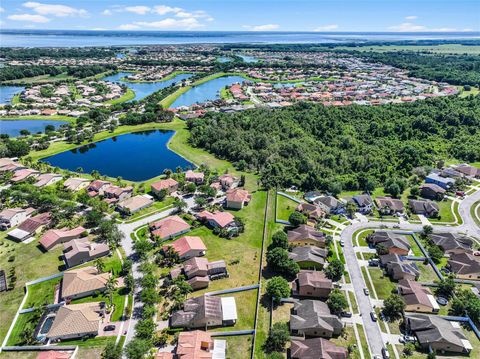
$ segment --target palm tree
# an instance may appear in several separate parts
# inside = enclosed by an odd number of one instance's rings
[[[79,173],[83,173],[84,171],[85,170],[81,167],[77,167],[75,171],[75,172]]]
[[[116,288],[118,282],[116,278],[112,275],[111,275],[107,281],[105,285],[105,293],[107,296],[109,300],[109,307],[112,307],[113,303],[113,294]]]
[[[99,273],[103,273],[105,268],[105,265],[103,260],[101,259],[97,259],[95,262],[95,266],[97,270]]]
[[[96,170],[92,170],[91,175],[94,179],[98,179],[100,175],[100,173]]]

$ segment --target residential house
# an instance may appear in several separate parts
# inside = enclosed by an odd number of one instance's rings
[[[399,199],[394,199],[390,197],[388,197],[378,196],[375,201],[378,209],[381,214],[386,215],[392,215],[399,214],[403,213],[405,209],[404,206],[403,202]]]
[[[170,327],[181,327],[193,329],[196,328],[203,328],[221,326],[227,326],[234,325],[237,319],[237,315],[235,299],[234,297],[227,297],[209,296],[203,295],[203,296],[187,299],[183,305],[183,309],[177,311],[173,313],[170,319]]]
[[[460,164],[456,166],[455,165],[455,170],[462,173],[468,177],[473,178],[480,178],[480,168],[474,167],[467,164]]]
[[[64,244],[64,256],[65,262],[68,267],[73,267],[93,260],[110,254],[110,249],[108,244],[102,243],[97,243],[89,241],[88,238],[81,238],[72,240]]]
[[[387,249],[389,254],[408,255],[410,249],[410,245],[408,240],[405,236],[396,234],[391,231],[375,231],[375,232],[367,236],[366,240],[370,244],[375,247],[381,245]]]
[[[34,212],[34,208],[25,208],[27,209],[19,208],[4,208],[0,213],[0,227],[3,231],[9,228],[14,227],[22,223],[29,218],[32,213]]]
[[[450,167],[445,167],[447,168],[444,168],[439,172],[440,176],[445,177],[457,178],[461,178],[465,177],[465,174]]]
[[[343,329],[343,324],[338,316],[331,314],[330,310],[325,302],[314,300],[301,300],[294,304],[290,317],[290,328],[292,335],[298,336],[321,337],[328,338],[340,335]]]
[[[158,197],[162,197],[162,191],[164,191],[168,195],[178,190],[179,183],[174,179],[172,178],[168,178],[152,183],[151,185],[151,189],[152,193]]]
[[[226,340],[213,339],[210,333],[204,331],[196,330],[194,331],[179,333],[177,342],[177,346],[175,350],[176,358],[179,359],[226,359]]]
[[[241,209],[250,202],[251,198],[251,196],[248,191],[239,188],[235,188],[233,189],[229,189],[226,194],[226,208],[237,209]]]
[[[289,243],[294,246],[315,246],[325,248],[326,244],[326,239],[324,233],[321,232],[310,226],[303,224],[296,228],[288,231],[287,235]]]
[[[289,358],[294,359],[347,359],[348,355],[348,351],[347,348],[335,345],[333,342],[323,338],[309,338],[311,339],[299,340],[291,340],[291,345],[289,351],[290,355]]]
[[[205,257],[194,257],[184,262],[183,268],[177,268],[171,271],[170,275],[173,280],[181,274],[185,275],[187,282],[191,285],[194,290],[202,289],[208,287],[210,280],[213,280],[228,277],[228,273],[225,261],[221,260],[210,262]]]
[[[332,196],[323,196],[314,200],[314,203],[318,206],[327,214],[340,214],[345,212],[345,207],[344,203],[343,203],[334,197]]]
[[[231,213],[218,211],[213,213],[205,210],[199,213],[197,217],[200,221],[208,223],[211,227],[216,228],[214,227],[225,228],[230,227],[235,225],[235,218]]]
[[[36,179],[36,183],[34,183],[34,186],[38,187],[42,187],[46,186],[51,185],[59,181],[63,178],[60,174],[50,173],[46,173],[44,174],[40,174]]]
[[[455,184],[455,180],[452,178],[447,177],[443,177],[436,173],[432,172],[425,178],[425,183],[430,183],[435,184],[439,186],[444,189],[448,190],[450,188]]]
[[[360,194],[362,195],[357,195],[352,197],[352,200],[356,205],[359,210],[360,213],[364,214],[368,214],[372,212],[374,206],[374,202],[370,195],[366,194]]]
[[[154,202],[153,198],[147,195],[137,195],[133,197],[127,198],[122,200],[117,203],[116,208],[121,212],[130,215],[140,211],[151,206]]]
[[[292,291],[293,295],[305,297],[320,298],[324,299],[328,297],[333,288],[332,281],[326,277],[324,272],[318,271],[301,270],[297,275],[296,280],[292,284]]]
[[[22,222],[19,226],[8,233],[8,236],[13,239],[19,241],[24,241],[29,238],[40,232],[43,228],[51,223],[51,213],[45,212],[29,218]]]
[[[100,323],[102,322],[105,315],[103,302],[95,302],[91,303],[86,303],[66,305],[59,308],[57,312],[50,328],[46,336],[48,340],[53,340],[51,341],[79,338],[98,335]]]
[[[173,215],[150,224],[150,229],[153,236],[158,236],[162,240],[167,240],[183,234],[190,230],[190,225],[177,215]]]
[[[79,226],[73,229],[51,229],[44,233],[40,239],[39,244],[47,251],[59,244],[67,242],[71,240],[80,238],[87,230],[81,226]]]
[[[445,189],[433,183],[428,183],[424,184],[419,187],[420,191],[420,196],[427,199],[440,201],[441,200],[445,197],[446,191]]]
[[[105,291],[107,283],[111,276],[110,272],[103,273],[99,273],[96,267],[91,266],[81,268],[67,271],[64,274],[61,285],[60,297],[64,300],[70,300],[90,296],[96,293]]]
[[[219,176],[218,180],[222,188],[222,189],[226,190],[231,189],[237,179],[232,175],[227,173],[220,176]]]
[[[16,183],[21,182],[27,179],[28,178],[35,178],[39,176],[40,172],[36,170],[25,168],[17,170],[13,173],[12,179],[11,177],[10,181]]]
[[[193,257],[197,257],[204,256],[207,249],[201,238],[196,236],[183,236],[172,243],[168,245],[163,247],[164,252],[168,247],[172,247],[178,254],[181,260],[185,260]]]
[[[313,269],[320,270],[324,267],[328,254],[326,249],[313,246],[295,246],[288,254],[289,258],[298,264],[300,268],[307,269]]]
[[[45,351],[40,351],[36,357],[36,359],[70,359],[72,356],[72,352],[53,350],[43,350]]]
[[[305,203],[301,202],[296,208],[296,212],[297,211],[305,215],[308,219],[316,221],[320,219],[325,217],[326,213],[325,211],[315,204]]]
[[[204,173],[200,172],[193,172],[192,170],[188,170],[185,174],[185,181],[194,183],[198,185],[201,184],[203,184],[204,180]]]
[[[473,240],[464,235],[458,234],[459,233],[445,232],[440,233],[436,232],[429,235],[429,240],[434,244],[438,246],[444,253],[449,255],[463,253],[472,253]]]
[[[124,200],[132,196],[133,190],[133,186],[121,187],[114,185],[109,185],[111,186],[107,186],[104,190],[103,196],[105,201],[110,204],[119,202]]]
[[[455,273],[457,278],[461,279],[480,280],[480,257],[476,256],[471,253],[460,253],[456,254],[452,254],[448,261],[448,266],[451,271]]]
[[[79,191],[88,187],[89,187],[91,181],[87,179],[82,178],[72,177],[73,178],[68,178],[64,183],[64,188],[74,192]]]
[[[432,201],[428,200],[419,200],[409,199],[409,206],[412,212],[413,213],[419,215],[423,215],[426,217],[432,217],[434,218],[439,216],[439,212],[440,210],[438,204]]]
[[[435,315],[419,314],[407,314],[405,317],[405,324],[408,331],[415,335],[421,347],[427,350],[432,350],[440,353],[444,352],[453,353],[464,353],[468,354],[473,349],[471,344],[463,332],[458,322],[450,321],[444,318]]]
[[[421,283],[411,280],[403,279],[399,281],[398,288],[398,293],[404,300],[406,304],[405,311],[411,312],[437,313],[440,309],[431,291],[428,287],[423,286]]]
[[[87,188],[87,192],[90,197],[94,197],[99,195],[103,195],[105,189],[111,185],[111,183],[107,181],[99,180],[95,180],[89,184]]]
[[[323,193],[318,191],[309,191],[311,192],[307,192],[304,194],[304,198],[307,202],[312,203],[319,198],[323,196]]]
[[[408,279],[409,280],[417,280],[420,275],[420,271],[418,267],[414,262],[406,260],[405,258],[396,254],[387,254],[379,256],[381,267],[385,268],[386,273],[394,280]]]

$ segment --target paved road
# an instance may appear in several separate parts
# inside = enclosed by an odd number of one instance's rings
[[[355,253],[354,247],[352,242],[354,233],[361,229],[378,228],[382,225],[391,228],[397,223],[377,222],[358,222],[346,227],[342,232],[340,237],[345,241],[344,254],[347,266],[363,322],[372,355],[381,355],[381,350],[384,345],[381,332],[377,323],[373,322],[370,317],[370,313],[373,309],[369,296],[366,296],[362,290],[367,287],[362,276],[360,266]],[[433,225],[436,231],[457,232],[463,232],[475,236],[480,237],[480,227],[477,226],[470,213],[470,209],[476,201],[480,201],[480,190],[460,201],[459,209],[459,213],[463,220],[463,224],[458,226]],[[421,224],[401,223],[400,230],[421,231],[423,227]]]

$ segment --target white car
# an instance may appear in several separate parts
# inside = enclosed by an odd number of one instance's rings
[[[343,247],[344,247],[345,243],[344,240],[340,240],[340,246]]]

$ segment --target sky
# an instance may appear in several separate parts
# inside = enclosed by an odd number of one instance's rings
[[[174,1],[130,0],[41,0],[37,1],[3,0],[0,4],[0,29],[53,29],[86,30],[148,30],[241,31],[309,31],[332,32],[434,32],[480,31],[480,0],[230,0],[178,0]]]

